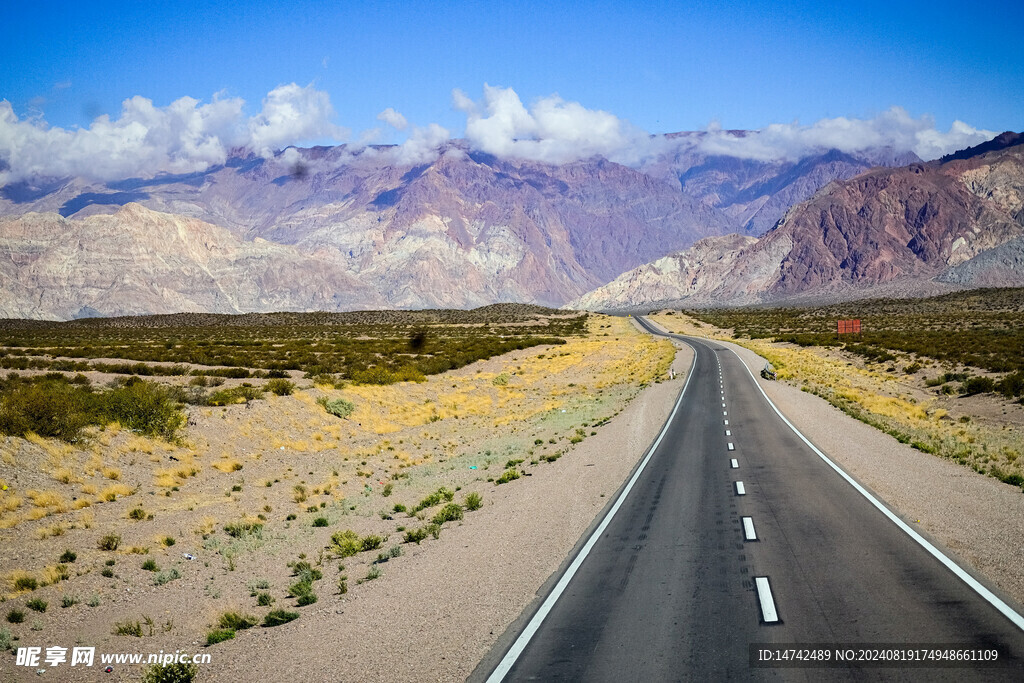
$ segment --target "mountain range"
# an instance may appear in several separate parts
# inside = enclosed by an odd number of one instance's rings
[[[1007,132],[984,144],[926,163],[917,162],[897,168],[877,168],[827,184],[810,198],[794,205],[763,237],[732,235],[704,238],[692,246],[629,271],[570,303],[572,307],[596,310],[623,310],[663,305],[698,307],[771,303],[823,302],[874,296],[920,296],[960,288],[1024,285],[1024,135]]]
[[[267,159],[239,149],[223,164],[198,173],[98,182],[80,178],[34,178],[0,187],[0,317],[56,319],[186,311],[221,313],[384,308],[471,307],[502,301],[561,306],[601,287],[627,271],[690,247],[701,250],[725,234],[725,246],[753,240],[773,226],[794,203],[807,200],[822,188],[876,168],[921,164],[915,155],[881,147],[853,154],[825,149],[796,160],[759,160],[710,155],[700,150],[701,133],[679,133],[671,150],[634,168],[598,157],[556,165],[476,153],[465,142],[451,141],[432,154],[409,160],[388,147],[339,147],[289,148]]]

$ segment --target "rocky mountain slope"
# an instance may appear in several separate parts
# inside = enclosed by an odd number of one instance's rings
[[[899,163],[907,159],[882,148],[855,156],[824,150],[799,161],[756,161],[702,154],[697,133],[681,135],[672,151],[635,169],[599,157],[560,165],[492,157],[453,141],[418,164],[401,158],[393,147],[288,149],[268,160],[240,151],[224,165],[193,174],[93,184],[76,178],[25,181],[0,188],[0,240],[9,257],[0,270],[12,285],[4,288],[1,315],[60,318],[84,314],[158,313],[174,310],[231,311],[447,307],[473,307],[501,300],[560,306],[630,269],[703,239],[737,231],[755,235],[775,221],[787,207],[832,180],[849,177],[880,163]],[[216,252],[216,268],[195,265]],[[271,279],[282,268],[295,277]],[[219,246],[210,255],[204,251],[210,239]],[[78,257],[69,251],[68,241],[79,245]],[[174,234],[163,242],[164,229]]]
[[[350,278],[328,261],[305,254],[292,247],[274,244],[261,239],[245,243],[225,230],[198,220],[157,213],[136,204],[127,204],[112,215],[97,215],[73,221],[54,213],[29,213],[16,218],[0,219],[0,282],[0,318],[68,318],[98,315],[128,315],[190,311],[233,313],[244,311],[265,312],[294,308],[296,301],[306,302],[310,310],[339,310],[383,300],[373,289]]]
[[[791,208],[780,222],[762,238],[744,243],[733,237],[706,240],[687,250],[634,269],[569,304],[589,309],[625,309],[669,302],[692,306],[759,303],[798,299],[820,300],[854,298],[873,293],[914,295],[967,286],[1020,286],[1024,281],[1024,271],[1020,268],[1024,230],[1024,136],[1007,133],[987,144],[931,163],[916,163],[896,169],[878,168],[846,180],[832,183],[808,200]]]

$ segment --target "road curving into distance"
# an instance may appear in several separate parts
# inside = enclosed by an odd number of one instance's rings
[[[1024,617],[916,533],[820,453],[779,414],[735,352],[714,341],[667,335],[690,345],[696,351],[691,372],[664,428],[622,492],[530,617],[522,620],[473,676],[492,683],[501,681],[852,680],[1024,680]],[[652,334],[664,334],[641,317],[637,321]]]

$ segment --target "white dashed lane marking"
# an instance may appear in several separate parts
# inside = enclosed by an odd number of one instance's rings
[[[736,481],[735,484],[735,489],[736,495],[745,495],[745,490],[744,485],[742,481]]]
[[[739,467],[737,459],[732,459],[731,458],[730,463],[731,468],[735,469]]]
[[[776,609],[769,582],[768,577],[755,577],[755,584],[757,591],[761,610],[762,618],[765,623],[776,623],[780,622]]]
[[[732,442],[728,442],[727,447],[729,451],[731,451],[735,450],[734,444]]]
[[[755,530],[752,517],[746,516],[741,518],[744,532],[744,539],[747,541],[753,541],[757,540],[757,536]]]

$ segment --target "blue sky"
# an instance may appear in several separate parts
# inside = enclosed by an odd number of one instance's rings
[[[209,103],[215,94],[243,100],[246,115],[256,114],[268,92],[285,83],[310,86],[329,95],[334,123],[351,131],[351,138],[380,125],[377,114],[391,106],[415,125],[439,124],[456,136],[464,133],[467,115],[451,106],[454,87],[479,101],[485,83],[514,89],[525,104],[555,94],[590,109],[606,111],[652,133],[702,129],[714,120],[729,128],[760,128],[772,123],[810,123],[830,117],[872,118],[898,105],[915,117],[930,115],[943,132],[957,119],[984,130],[1023,129],[1024,51],[1005,28],[1024,26],[1024,3],[867,2],[847,3],[793,2],[592,2],[277,2],[253,0],[239,6],[210,2],[5,3],[3,37],[0,41],[0,100],[8,100],[16,117],[65,128],[88,127],[98,114],[119,115],[122,101],[138,94],[162,108],[184,95]],[[385,141],[400,141],[405,134],[386,129]]]

